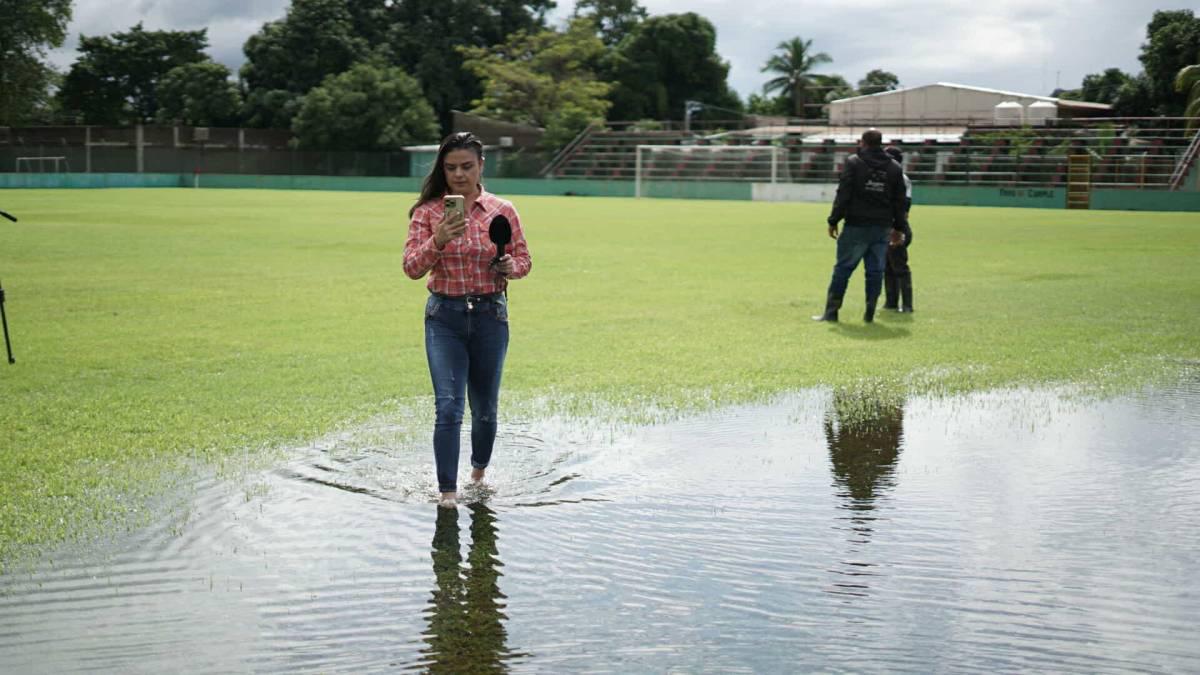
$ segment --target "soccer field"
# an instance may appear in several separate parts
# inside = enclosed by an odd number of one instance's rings
[[[534,261],[531,275],[510,285],[511,342],[501,406],[547,397],[569,411],[598,400],[632,415],[648,400],[667,409],[732,402],[810,386],[890,386],[923,393],[1057,382],[1120,388],[1194,367],[1199,357],[1200,227],[1194,214],[913,207],[915,315],[881,314],[873,326],[862,323],[862,270],[855,273],[839,325],[817,324],[835,247],[825,233],[826,205],[569,197],[516,197]],[[0,222],[0,273],[17,365],[0,367],[0,561],[17,545],[58,539],[120,514],[130,492],[153,492],[162,473],[191,457],[215,459],[232,452],[297,442],[429,396],[422,327],[424,284],[404,277],[401,258],[412,194],[151,189],[0,191],[0,208],[20,217],[20,223]]]

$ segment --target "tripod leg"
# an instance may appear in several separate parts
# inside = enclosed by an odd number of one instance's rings
[[[4,309],[4,290],[0,286],[0,324],[2,324],[7,354],[8,364],[15,364],[15,359],[13,356],[8,330],[6,317]]]

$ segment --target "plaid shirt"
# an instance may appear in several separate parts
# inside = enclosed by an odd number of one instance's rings
[[[413,213],[404,250],[403,266],[406,275],[415,280],[429,273],[428,289],[432,292],[452,296],[498,293],[506,290],[507,280],[524,277],[531,270],[531,259],[517,212],[511,203],[481,189],[467,217],[467,227],[463,235],[449,242],[439,252],[434,243],[434,229],[444,216],[443,200],[439,197],[419,205]],[[488,267],[497,251],[489,236],[489,227],[493,218],[501,214],[507,217],[512,227],[512,239],[504,251],[513,257],[514,270],[507,278]]]

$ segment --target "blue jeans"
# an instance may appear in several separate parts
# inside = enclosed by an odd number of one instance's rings
[[[435,396],[436,418],[433,439],[439,489],[442,493],[456,491],[461,428],[466,402],[470,404],[472,420],[471,437],[473,468],[486,468],[490,461],[497,429],[498,399],[503,366],[509,339],[507,304],[504,295],[487,296],[487,300],[470,301],[431,294],[425,310],[426,352]]]
[[[861,260],[864,264],[866,279],[866,293],[867,303],[876,300],[881,293],[891,225],[870,225],[868,226],[848,226],[844,227],[837,241],[837,257],[828,291],[828,295],[840,297],[844,296],[850,277]]]

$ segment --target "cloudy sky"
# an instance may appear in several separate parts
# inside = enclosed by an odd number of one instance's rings
[[[1137,58],[1149,19],[1156,9],[1191,9],[1200,14],[1200,0],[842,0],[640,0],[651,15],[695,11],[713,22],[718,32],[718,53],[731,64],[729,83],[743,97],[760,90],[767,77],[759,71],[780,41],[800,35],[834,60],[817,71],[842,75],[853,84],[871,69],[881,68],[897,74],[903,87],[942,81],[1046,95],[1058,85],[1068,89],[1079,85],[1084,75],[1115,66],[1132,73],[1141,69]],[[52,54],[53,63],[65,70],[75,58],[78,34],[95,35],[125,30],[140,21],[149,29],[207,29],[212,57],[236,70],[244,60],[241,44],[267,21],[282,17],[291,0],[76,0],[68,45]],[[570,12],[575,0],[560,0],[552,20],[561,22]]]

